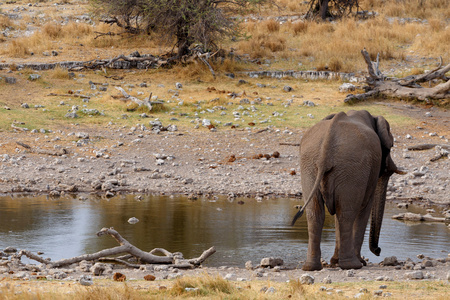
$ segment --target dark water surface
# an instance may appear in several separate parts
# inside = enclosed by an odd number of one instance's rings
[[[113,227],[125,238],[142,250],[149,251],[154,248],[164,248],[172,252],[181,251],[186,258],[197,257],[205,250],[212,246],[216,246],[217,252],[206,261],[205,265],[212,266],[226,265],[243,267],[246,261],[252,260],[255,265],[264,257],[272,256],[284,258],[285,264],[292,266],[306,258],[307,246],[307,226],[305,217],[300,218],[294,227],[288,226],[296,211],[293,207],[301,201],[288,199],[272,199],[259,202],[253,199],[241,199],[246,203],[242,205],[237,204],[238,198],[233,203],[221,198],[214,202],[204,199],[190,201],[183,197],[143,196],[140,202],[133,195],[112,198],[108,200],[94,198],[84,201],[70,198],[50,199],[46,197],[20,198],[0,197],[0,249],[10,246],[35,252],[40,251],[45,252],[44,256],[56,260],[94,252],[118,245],[111,237],[98,237],[94,234],[104,227]],[[381,257],[376,257],[369,251],[367,242],[368,230],[361,254],[377,263],[385,257],[395,255],[399,259],[413,258],[419,253],[436,258],[446,257],[450,247],[450,232],[443,223],[412,223],[408,224],[390,219],[392,215],[406,211],[397,209],[394,205],[387,205],[380,241]],[[334,251],[334,218],[327,215],[322,240],[322,256],[329,261]],[[127,222],[130,217],[137,217],[140,221],[133,226]],[[409,211],[425,213],[417,208]]]

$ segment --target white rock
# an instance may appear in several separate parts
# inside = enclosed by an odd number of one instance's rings
[[[79,280],[80,284],[84,286],[89,286],[93,285],[93,280],[91,276],[89,275],[82,275]]]
[[[139,218],[138,220],[136,217],[132,217],[128,219],[128,223],[129,223],[133,225],[139,222]]]
[[[315,280],[314,276],[313,276],[309,274],[303,274],[300,278],[301,285],[302,284],[308,284],[306,285],[314,284],[314,280]]]
[[[350,83],[346,83],[342,84],[339,88],[339,92],[344,93],[351,91],[355,91],[356,90],[356,86]]]

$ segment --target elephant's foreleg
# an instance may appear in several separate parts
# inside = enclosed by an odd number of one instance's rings
[[[344,211],[338,212],[337,216],[339,224],[339,266],[343,269],[358,269],[362,267],[360,260],[356,257],[354,249],[355,245],[353,233],[353,227],[356,216],[355,217],[355,212],[350,210],[351,211]]]
[[[321,255],[320,244],[321,238],[325,217],[324,204],[322,200],[312,199],[314,200],[309,207],[306,208],[307,221],[308,225],[308,248],[307,259],[305,263],[302,268],[305,271],[322,270]]]

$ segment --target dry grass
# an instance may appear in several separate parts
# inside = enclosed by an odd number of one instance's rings
[[[14,23],[9,17],[2,15],[0,15],[0,30],[4,30],[8,28],[14,28]]]
[[[5,280],[0,283],[0,294],[2,298],[11,300],[20,299],[79,299],[83,300],[98,299],[128,299],[132,300],[145,299],[268,299],[344,299],[353,298],[363,288],[369,290],[361,299],[372,299],[373,291],[378,290],[380,283],[367,281],[359,282],[341,282],[325,286],[332,289],[332,295],[328,295],[326,291],[319,290],[321,284],[303,285],[296,278],[287,282],[255,281],[239,282],[227,281],[220,277],[206,274],[198,277],[182,277],[173,281],[167,280],[154,282],[132,281],[121,283],[110,280],[94,280],[94,286],[84,287],[76,283],[55,281],[21,281]],[[441,281],[394,282],[389,283],[386,292],[391,293],[390,299],[428,299],[441,300],[446,299],[447,284]],[[273,287],[273,292],[264,293],[267,289]]]
[[[67,69],[64,69],[58,66],[55,69],[47,71],[48,77],[55,79],[59,79],[67,80],[71,79],[69,78]]]
[[[450,59],[449,47],[450,27],[445,21],[450,12],[445,0],[432,0],[428,1],[414,0],[391,1],[375,0],[363,0],[359,3],[363,9],[373,10],[378,13],[377,17],[362,22],[351,18],[332,23],[314,22],[299,20],[292,22],[281,23],[272,16],[294,13],[303,14],[308,7],[307,3],[291,0],[276,0],[274,5],[264,6],[253,12],[266,17],[263,21],[247,21],[242,23],[243,36],[236,42],[224,41],[222,45],[225,49],[232,47],[236,49],[238,54],[248,54],[251,58],[270,59],[272,68],[291,68],[301,62],[301,69],[325,69],[346,72],[353,72],[366,68],[359,52],[364,47],[371,53],[380,53],[382,61],[404,59],[411,51],[420,56],[443,56],[445,61]],[[95,26],[83,23],[69,22],[66,26],[52,21],[40,25],[40,19],[25,14],[23,23],[31,23],[42,28],[29,37],[7,40],[0,49],[0,54],[11,57],[24,58],[30,57],[32,53],[38,56],[44,51],[54,50],[56,45],[63,46],[69,56],[79,55],[81,59],[88,60],[98,56],[104,58],[128,52],[128,49],[157,55],[168,52],[173,42],[166,40],[161,47],[161,37],[156,34],[136,36],[122,35],[113,35],[96,38],[96,32],[119,34],[124,30],[118,27],[96,22]],[[209,71],[205,66],[199,65],[184,73],[189,78],[198,78]],[[387,17],[422,17],[429,21],[425,24],[419,22],[403,23],[396,20],[389,22]],[[18,26],[3,16],[0,20],[0,26]],[[50,2],[45,2],[49,7],[49,14],[58,19],[58,12],[52,8]],[[233,72],[234,68],[243,69],[237,64],[228,64],[226,68],[228,72]]]

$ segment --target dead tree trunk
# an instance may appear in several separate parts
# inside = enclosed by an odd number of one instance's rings
[[[348,95],[344,101],[346,103],[353,103],[365,100],[372,97],[381,96],[393,98],[398,98],[408,100],[420,100],[428,103],[432,100],[442,100],[450,98],[450,77],[446,77],[445,74],[450,71],[450,64],[442,67],[442,60],[437,68],[427,73],[420,75],[409,76],[402,78],[388,78],[383,75],[379,69],[379,56],[378,54],[376,62],[371,61],[369,54],[364,48],[361,52],[367,65],[369,76],[365,78],[368,85],[366,93],[354,95],[352,94]],[[418,83],[429,82],[437,79],[444,81],[433,87],[425,88]]]
[[[87,254],[67,259],[64,259],[53,262],[47,259],[45,259],[26,250],[21,250],[14,258],[19,259],[24,256],[44,264],[51,268],[56,268],[80,262],[84,260],[89,261],[106,259],[113,260],[117,262],[122,262],[123,259],[119,258],[107,258],[110,256],[126,253],[130,254],[129,257],[138,259],[140,263],[149,264],[168,264],[173,267],[178,268],[193,268],[200,265],[202,263],[210,256],[216,252],[215,247],[212,247],[204,251],[200,257],[191,259],[184,259],[182,253],[172,253],[164,249],[157,248],[149,252],[146,252],[134,246],[121,236],[117,231],[112,228],[102,228],[97,234],[97,236],[110,235],[121,245],[116,247],[104,250],[91,254]],[[133,265],[124,261],[124,264],[135,267]],[[156,253],[160,253],[165,256],[155,255]]]

